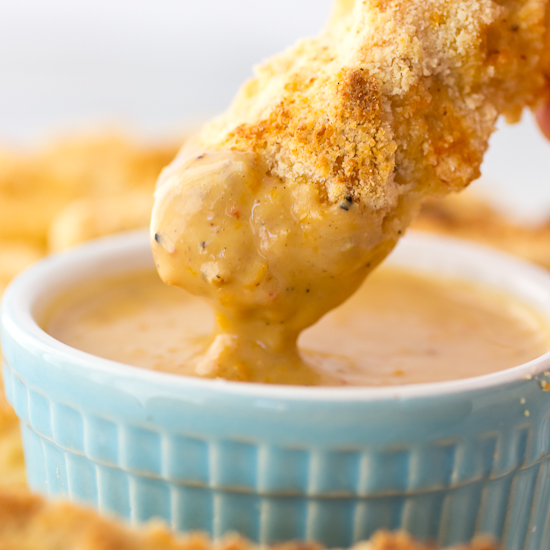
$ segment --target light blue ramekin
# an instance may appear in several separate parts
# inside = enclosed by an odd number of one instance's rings
[[[403,528],[422,539],[433,539],[444,545],[468,540],[477,532],[493,533],[508,550],[542,550],[550,546],[550,394],[543,391],[544,372],[550,368],[550,355],[502,372],[461,381],[386,388],[307,388],[259,385],[195,379],[138,369],[77,351],[51,338],[35,321],[58,294],[88,281],[153,265],[146,233],[133,234],[102,240],[45,260],[21,275],[6,291],[1,312],[3,373],[7,395],[21,421],[30,487],[51,496],[66,496],[139,523],[157,515],[177,530],[202,529],[216,536],[235,530],[262,544],[295,538],[317,540],[331,547],[346,547],[382,528]],[[550,277],[546,272],[501,253],[446,238],[412,234],[402,242],[388,261],[417,270],[481,281],[510,292],[535,306],[550,320]]]

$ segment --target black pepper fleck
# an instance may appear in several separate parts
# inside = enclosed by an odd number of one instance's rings
[[[344,210],[348,211],[351,207],[353,205],[353,201],[352,197],[348,195],[344,197],[344,200],[340,202],[339,207]]]

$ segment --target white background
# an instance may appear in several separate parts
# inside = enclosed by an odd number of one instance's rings
[[[0,0],[0,142],[10,145],[31,145],[63,132],[108,125],[126,128],[140,136],[152,138],[179,134],[185,127],[221,110],[227,105],[240,83],[250,74],[253,65],[304,35],[313,34],[322,26],[330,11],[331,0]],[[539,135],[529,115],[520,126],[503,128],[495,137],[483,168],[484,178],[473,187],[490,194],[495,203],[525,219],[534,221],[550,214],[550,146]]]

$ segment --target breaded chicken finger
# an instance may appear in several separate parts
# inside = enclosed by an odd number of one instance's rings
[[[254,78],[244,85],[228,111],[208,125],[186,145],[158,182],[151,229],[153,250],[162,279],[209,298],[218,312],[218,334],[206,360],[196,367],[201,375],[232,377],[229,365],[280,362],[297,364],[288,356],[272,359],[292,347],[299,332],[350,296],[374,267],[384,259],[411,222],[423,197],[459,191],[479,176],[483,155],[500,113],[515,121],[525,106],[535,107],[548,96],[547,81],[550,73],[549,0],[339,0],[327,28],[318,36],[301,42],[262,65]],[[260,340],[267,351],[261,359],[243,354]]]

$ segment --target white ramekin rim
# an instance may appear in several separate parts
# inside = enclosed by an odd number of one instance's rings
[[[106,258],[132,257],[136,261],[121,263],[110,275],[152,266],[147,234],[144,229],[99,239],[68,251],[50,256],[23,272],[6,289],[2,303],[2,325],[26,345],[50,356],[58,356],[80,368],[141,381],[152,386],[170,386],[174,391],[181,387],[182,393],[194,390],[279,400],[327,401],[371,401],[427,398],[482,390],[530,380],[550,369],[550,352],[521,365],[486,375],[442,382],[379,387],[311,387],[249,383],[204,379],[139,368],[99,357],[73,348],[53,338],[41,328],[35,318],[37,306],[42,308],[67,288],[66,284],[70,281],[72,287],[84,282],[87,265],[100,272]],[[518,296],[523,297],[520,289],[541,299],[543,303],[533,304],[550,321],[550,273],[539,267],[505,253],[480,245],[453,238],[414,231],[405,238],[429,249],[437,248],[459,262],[465,255],[488,273],[492,271],[494,275],[505,275],[508,281],[515,278],[518,285]]]

